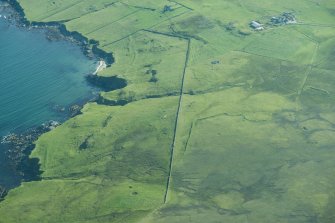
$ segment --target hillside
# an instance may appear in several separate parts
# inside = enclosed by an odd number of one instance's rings
[[[196,223],[213,222],[242,223],[278,223],[335,222],[335,149],[335,87],[335,1],[275,0],[169,0],[19,0],[27,19],[36,22],[60,22],[70,31],[80,33],[105,52],[114,54],[115,63],[97,74],[101,76],[122,78],[128,82],[125,88],[102,93],[99,103],[88,103],[79,115],[39,139],[31,156],[40,160],[43,181],[27,182],[12,191],[0,205],[0,223],[71,222],[173,223],[186,222]],[[295,16],[296,24],[274,24],[272,17],[282,17],[286,11]],[[262,25],[264,30],[256,31],[249,25],[253,20]]]

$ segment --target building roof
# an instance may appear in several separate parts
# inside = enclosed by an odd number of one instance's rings
[[[254,28],[259,28],[263,26],[259,23],[255,21],[252,21],[250,24],[250,26]]]

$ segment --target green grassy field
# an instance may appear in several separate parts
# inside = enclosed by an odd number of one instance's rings
[[[335,116],[334,92],[335,76],[335,2],[331,0],[317,1],[298,0],[294,1],[236,0],[142,0],[95,0],[19,0],[28,20],[42,22],[59,21],[69,29],[99,42],[99,48],[114,55],[116,63],[98,74],[104,76],[118,76],[127,80],[127,87],[114,91],[101,93],[102,101],[126,101],[126,106],[111,106],[93,103],[86,104],[81,114],[40,138],[31,156],[40,160],[43,181],[27,182],[12,191],[0,205],[0,223],[70,222],[175,223],[183,222],[208,223],[335,223],[335,152],[334,148]],[[280,26],[268,25],[272,16],[277,16],[284,12],[292,12],[299,23]],[[253,19],[265,24],[265,30],[257,32],[248,27]]]

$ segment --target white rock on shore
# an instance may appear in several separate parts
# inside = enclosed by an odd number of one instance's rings
[[[93,74],[95,75],[99,72],[105,69],[106,69],[107,65],[105,61],[104,60],[100,60],[96,70]]]

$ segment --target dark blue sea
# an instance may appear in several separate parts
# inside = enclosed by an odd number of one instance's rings
[[[93,97],[96,90],[89,86],[85,79],[85,75],[95,70],[96,62],[87,58],[81,51],[80,47],[66,41],[49,41],[46,37],[45,31],[36,29],[32,30],[25,28],[20,28],[11,24],[1,16],[0,21],[0,137],[15,132],[23,132],[28,129],[35,127],[50,120],[62,122],[69,118],[67,110],[70,105],[77,103],[81,103]],[[0,184],[10,187],[19,183],[21,177],[16,175],[14,170],[8,164],[5,157],[5,146],[0,144]]]

